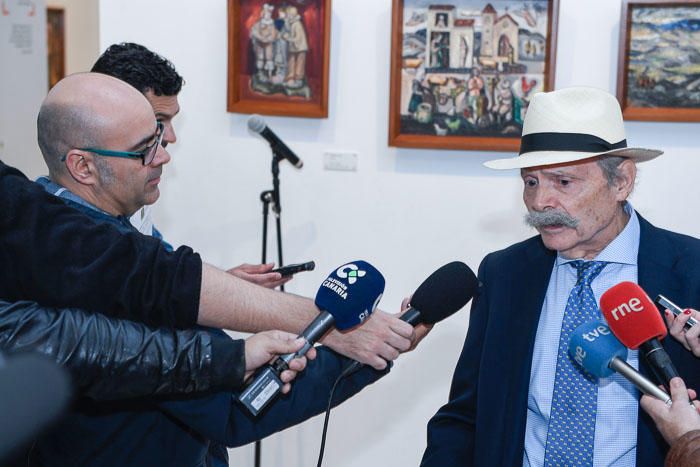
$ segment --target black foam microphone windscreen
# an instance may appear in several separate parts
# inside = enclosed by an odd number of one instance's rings
[[[419,323],[434,324],[444,319],[462,308],[477,292],[479,282],[473,271],[466,264],[457,261],[446,264],[435,271],[420,285],[411,298],[411,308],[420,311]]]

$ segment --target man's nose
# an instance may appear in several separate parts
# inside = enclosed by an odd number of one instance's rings
[[[155,156],[153,160],[150,165],[156,167],[170,163],[171,157],[166,149],[161,145],[159,145]]]

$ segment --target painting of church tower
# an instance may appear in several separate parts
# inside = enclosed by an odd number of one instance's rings
[[[497,68],[503,64],[513,64],[518,59],[519,35],[519,27],[517,22],[507,13],[499,17],[493,6],[489,2],[482,12],[482,26],[480,62],[485,66]]]

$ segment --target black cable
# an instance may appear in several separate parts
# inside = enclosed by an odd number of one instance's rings
[[[324,424],[319,455],[317,467],[321,467],[324,453],[328,425],[329,419],[334,393],[339,382],[344,378],[357,369],[356,367],[351,364],[349,364],[338,377],[334,383],[332,388],[330,392],[327,409],[325,415]]]

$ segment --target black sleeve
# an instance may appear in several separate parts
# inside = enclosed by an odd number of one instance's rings
[[[69,370],[75,386],[82,396],[103,400],[134,397],[216,391],[230,391],[241,387],[245,370],[244,341],[232,339],[223,333],[212,333],[202,328],[178,331],[161,328],[150,328],[140,323],[110,318],[76,309],[56,309],[43,307],[31,302],[8,303],[0,301],[0,349],[8,353],[32,351],[46,355]]]
[[[312,417],[325,412],[332,387],[340,374],[353,361],[323,346],[319,346],[316,360],[310,362],[306,371],[299,374],[292,384],[292,390],[286,395],[282,396],[264,411],[259,418],[254,419],[237,403],[232,404],[225,442],[228,447],[238,447],[266,437],[287,428],[298,424]],[[337,406],[389,373],[394,362],[390,362],[384,370],[376,370],[371,367],[364,366],[359,370],[340,380],[333,396],[332,407]]]
[[[182,247],[171,253],[166,251],[158,240],[136,233],[123,234],[110,225],[98,224],[88,217],[47,193],[38,185],[30,181],[20,172],[0,162],[0,198],[2,205],[0,212],[0,298],[8,301],[31,300],[47,306],[80,308],[115,317],[129,319],[156,326],[164,325],[185,328],[193,326],[197,320],[202,269],[201,258],[188,247]]]

